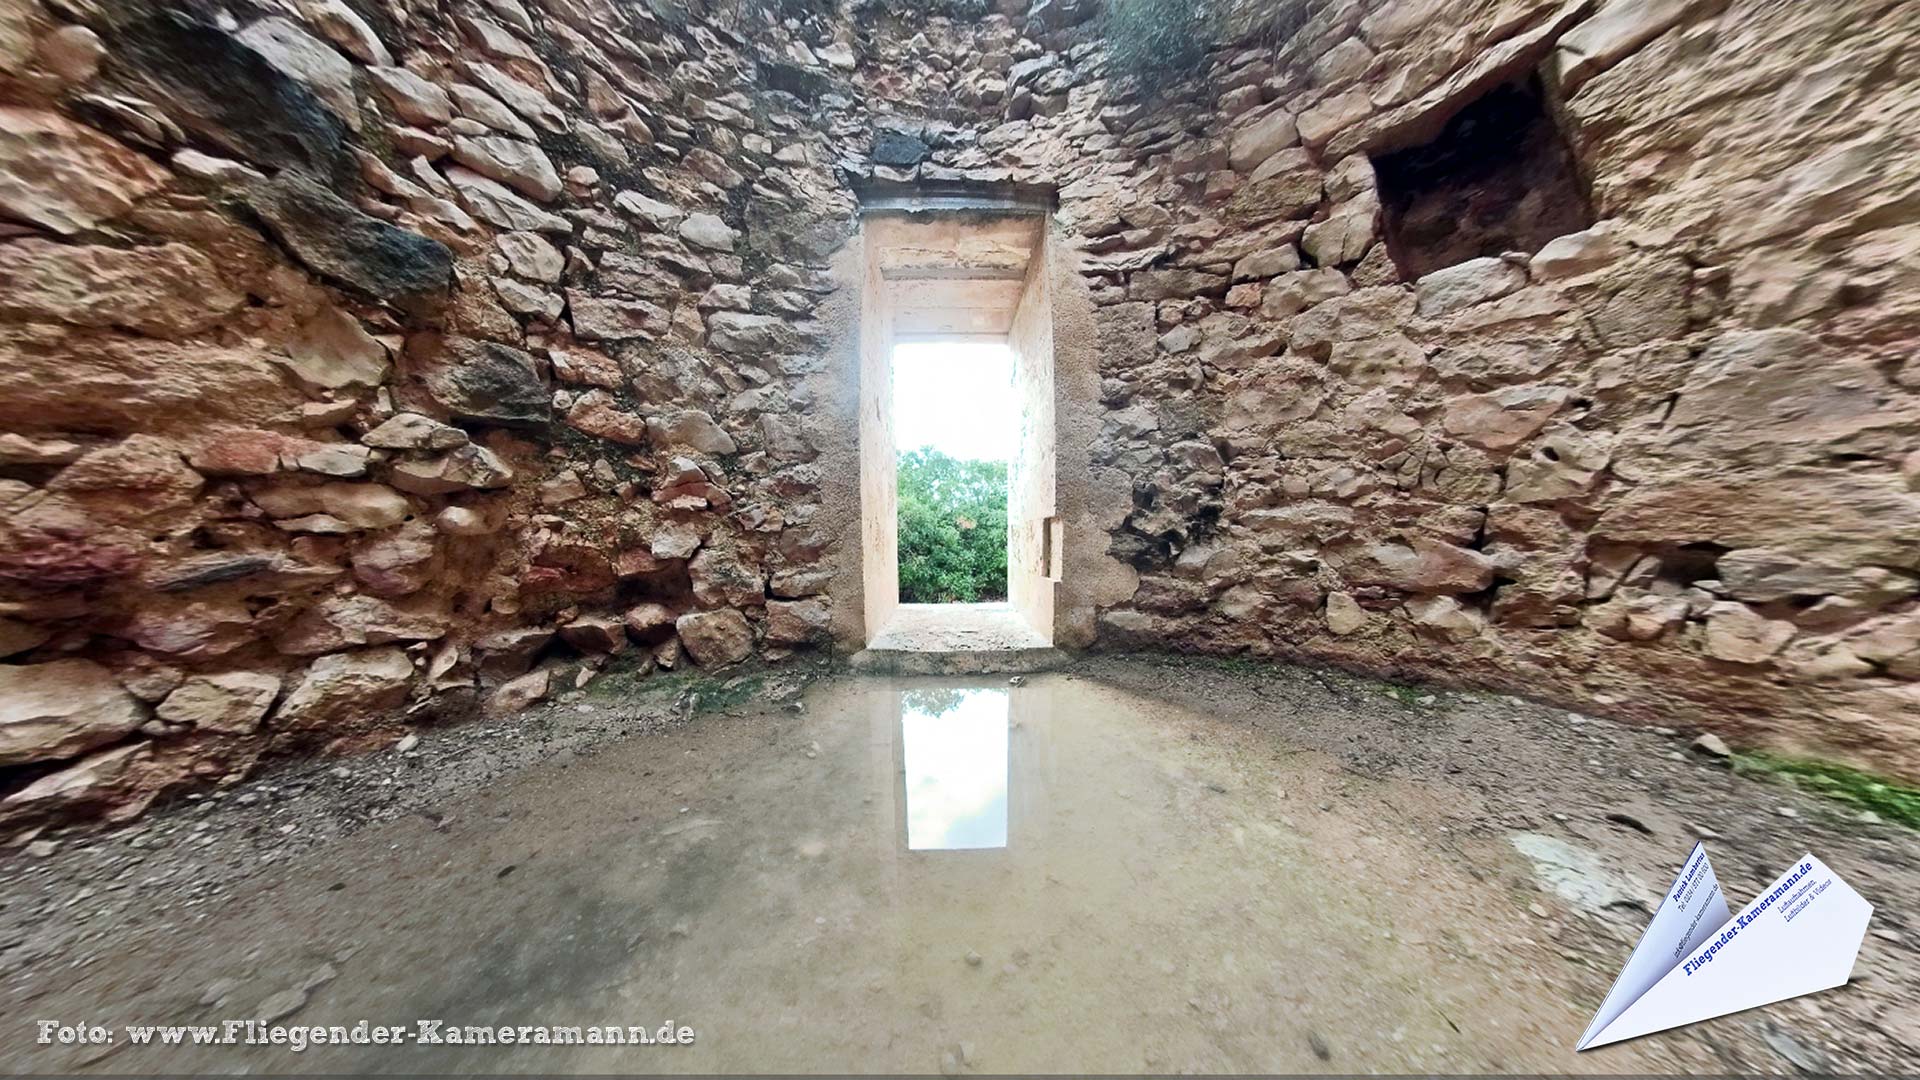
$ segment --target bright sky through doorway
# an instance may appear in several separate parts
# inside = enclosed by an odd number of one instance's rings
[[[1018,418],[1012,386],[1012,354],[1005,345],[973,342],[909,342],[896,345],[893,357],[895,444],[902,453],[928,445],[956,459],[1007,460],[1016,441]]]

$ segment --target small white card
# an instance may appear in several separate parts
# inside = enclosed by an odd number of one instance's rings
[[[1847,982],[1874,908],[1813,855],[1804,855],[1739,913],[1731,916],[1702,844],[1696,845],[1576,1049],[1583,1050],[1842,985]]]

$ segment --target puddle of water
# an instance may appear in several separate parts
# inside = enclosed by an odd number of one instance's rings
[[[1003,849],[1007,843],[1009,737],[1009,696],[1005,690],[936,688],[909,690],[902,694],[900,717],[908,851]]]
[[[810,691],[806,713],[777,723],[706,721],[507,786],[498,805],[462,805],[456,846],[403,822],[349,841],[310,880],[278,888],[187,957],[167,952],[168,992],[189,1001],[215,979],[246,973],[255,1000],[304,978],[313,958],[294,949],[265,976],[266,959],[237,970],[232,957],[303,926],[303,940],[355,943],[353,962],[298,1017],[303,1024],[382,1016],[443,1018],[452,1023],[688,1023],[700,1033],[692,1047],[310,1047],[295,1065],[318,1072],[606,1072],[1165,1073],[1674,1071],[1643,1042],[1577,1058],[1571,1052],[1604,982],[1585,999],[1567,985],[1568,966],[1503,882],[1524,865],[1501,836],[1469,858],[1470,841],[1432,831],[1469,796],[1441,785],[1362,780],[1334,760],[1246,726],[1064,675],[1040,675],[1013,689],[1001,680],[848,679]],[[209,1047],[160,1058],[125,1055],[118,1066],[171,1072],[289,1065],[288,1058]],[[1597,869],[1552,843],[1516,845],[1592,903]],[[103,1000],[95,989],[45,1006],[139,1015],[138,1002]],[[132,986],[131,957],[118,956],[89,977]],[[354,850],[370,863],[329,890]],[[633,823],[632,842],[608,843],[609,824]]]

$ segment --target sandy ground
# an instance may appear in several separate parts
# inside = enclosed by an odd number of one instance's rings
[[[1764,1072],[1920,1070],[1920,839],[1781,785],[1742,777],[1686,749],[1688,734],[1634,730],[1492,695],[1412,692],[1322,672],[1108,656],[1021,680],[854,677],[816,665],[721,684],[605,679],[580,696],[516,718],[434,729],[410,752],[283,766],[215,796],[179,802],[117,831],[71,833],[0,857],[0,1069],[16,1072],[1261,1072]],[[1740,902],[1810,849],[1877,905],[1873,927],[1848,987],[1584,1054],[1570,1051],[1686,850],[1703,836],[1731,900]],[[900,706],[904,693],[960,686],[1006,694],[1004,849],[909,852]],[[265,1016],[281,1024],[628,1025],[692,1027],[692,1046],[221,1046],[35,1045],[35,1024],[206,1024]]]

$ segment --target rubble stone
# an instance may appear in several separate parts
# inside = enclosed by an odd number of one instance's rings
[[[129,735],[145,721],[144,710],[105,667],[83,659],[63,659],[44,663],[0,665],[0,765],[13,765],[72,757]]]
[[[275,730],[294,732],[323,732],[334,726],[352,727],[383,717],[405,701],[415,670],[404,652],[387,646],[321,656],[311,663],[270,721]]]
[[[1507,295],[1527,284],[1526,271],[1518,265],[1499,258],[1480,258],[1428,274],[1416,283],[1419,315],[1430,318],[1439,318],[1459,310]]]
[[[739,610],[726,610],[690,613],[676,619],[676,631],[689,656],[702,667],[718,667],[744,660],[752,654],[753,638],[751,627]]]
[[[432,458],[400,462],[393,467],[387,478],[393,487],[417,495],[442,495],[468,490],[496,489],[508,486],[514,479],[514,472],[491,451],[477,445],[468,444]]]
[[[1725,601],[1713,604],[1707,612],[1705,644],[1708,654],[1718,659],[1741,664],[1758,664],[1767,662],[1791,640],[1797,630],[1790,621],[1767,619],[1742,603]]]
[[[225,734],[247,734],[257,729],[272,706],[281,686],[280,678],[270,673],[241,671],[189,678],[156,708],[155,715],[167,722]]]
[[[159,188],[167,179],[166,171],[114,140],[52,112],[14,107],[0,108],[0,214],[65,235],[84,232],[125,213],[138,200]]]

